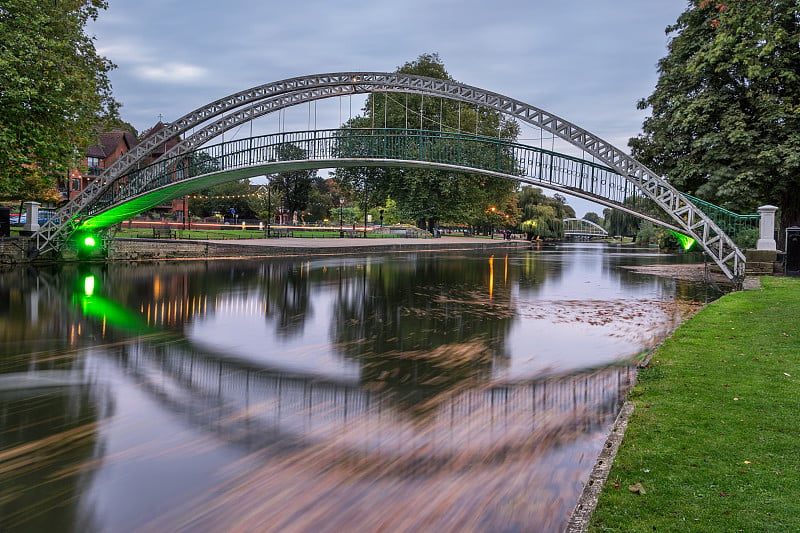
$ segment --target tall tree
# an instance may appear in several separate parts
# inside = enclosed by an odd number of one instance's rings
[[[245,179],[237,181],[228,182],[200,191],[196,197],[191,199],[189,203],[189,212],[194,216],[207,217],[218,214],[226,218],[237,219],[254,218],[256,214],[252,207],[250,202],[253,192],[250,188],[249,179]]]
[[[291,221],[296,213],[300,214],[307,207],[312,186],[312,181],[316,174],[316,170],[299,170],[282,172],[278,174],[271,180],[281,193],[283,203],[282,207],[288,214]],[[287,143],[277,147],[279,160],[283,161],[307,159],[307,154],[305,150],[293,144]]]
[[[0,199],[21,199],[54,200],[58,198],[55,187],[58,179],[64,177],[69,169],[78,165],[76,148],[94,145],[93,131],[107,117],[116,117],[118,106],[111,94],[111,87],[107,74],[113,67],[112,63],[96,53],[93,40],[84,33],[86,23],[97,18],[99,11],[107,8],[106,0],[70,0],[58,2],[43,2],[35,0],[4,0],[0,6]]]
[[[667,54],[658,64],[660,77],[653,94],[639,103],[639,109],[652,109],[652,116],[644,120],[643,134],[629,141],[634,156],[655,170],[664,174],[681,190],[739,212],[751,212],[760,204],[769,203],[780,206],[783,227],[800,224],[800,49],[800,17],[796,0],[694,0],[667,32],[672,35]]]
[[[592,222],[601,226],[603,225],[603,220],[600,216],[600,215],[595,212],[586,212],[582,218],[587,221]]]
[[[360,192],[357,199],[363,208],[365,196],[369,205],[381,205],[389,197],[396,201],[401,215],[415,221],[431,230],[441,220],[456,223],[472,223],[476,218],[476,213],[481,213],[493,205],[498,206],[505,203],[518,187],[514,182],[500,178],[427,169],[374,168],[370,169],[339,169],[336,174],[338,179],[349,185],[350,190]],[[384,93],[373,94],[368,97],[361,116],[352,119],[345,124],[345,128],[415,128],[432,131],[459,131],[514,141],[519,133],[519,126],[515,121],[506,119],[499,113],[485,108],[478,108],[445,99],[421,95]],[[423,54],[414,61],[408,62],[396,70],[401,73],[421,75],[439,79],[452,80],[438,54]],[[487,152],[486,157],[498,157],[495,149],[491,155]],[[427,147],[435,152],[436,147]]]
[[[311,186],[308,198],[308,210],[310,214],[306,220],[319,222],[330,217],[334,204],[334,197],[329,180],[316,176],[311,180]]]
[[[536,237],[545,238],[562,238],[564,234],[563,219],[575,217],[575,212],[573,208],[566,204],[566,199],[558,193],[551,198],[544,195],[542,189],[529,186],[523,186],[519,195],[519,207],[522,213],[522,220],[521,228],[527,235],[529,239]]]

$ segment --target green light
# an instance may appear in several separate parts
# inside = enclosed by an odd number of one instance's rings
[[[95,277],[90,275],[84,279],[84,292],[86,296],[92,296],[94,292],[95,286]]]
[[[84,246],[88,247],[92,247],[96,246],[96,241],[94,237],[92,236],[86,236],[83,241]]]
[[[678,239],[685,251],[690,250],[695,243],[695,239],[689,236],[676,232],[672,230],[668,230]]]

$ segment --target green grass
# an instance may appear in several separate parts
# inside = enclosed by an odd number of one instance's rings
[[[800,280],[788,278],[763,278],[764,289],[732,293],[706,307],[680,328],[655,353],[648,369],[641,370],[636,387],[630,395],[636,407],[592,520],[591,531],[680,531],[703,532],[730,531],[800,531],[800,306]],[[640,482],[645,493],[632,492],[629,487]]]

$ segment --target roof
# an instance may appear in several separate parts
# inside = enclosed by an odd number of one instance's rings
[[[113,129],[109,131],[100,133],[98,140],[98,144],[87,147],[87,156],[92,157],[97,157],[103,160],[110,155],[123,143],[126,145],[126,152],[137,144],[137,140],[132,133],[121,129]]]

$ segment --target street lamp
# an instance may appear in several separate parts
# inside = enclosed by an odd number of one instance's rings
[[[343,199],[341,196],[339,200],[340,204],[339,222],[340,224],[340,238],[344,238],[343,225]]]
[[[493,239],[494,231],[493,232],[494,215],[496,211],[496,207],[493,206],[489,208],[491,212],[490,219],[490,238]]]
[[[271,237],[270,236],[270,231],[272,215],[271,210],[271,176],[268,180],[267,188],[268,198],[268,209],[267,232],[267,238]]]

